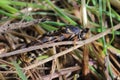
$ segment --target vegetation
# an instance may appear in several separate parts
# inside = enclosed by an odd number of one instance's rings
[[[0,0],[0,19],[1,17],[0,24],[0,80],[120,80],[120,7],[120,0]],[[63,33],[59,30],[65,29],[66,26],[71,26],[78,27],[82,30],[89,27],[89,31],[85,35],[85,39],[79,40],[74,37],[72,40],[70,39],[64,41],[59,39],[61,39],[59,34]],[[49,34],[56,35],[58,39],[58,41],[50,41],[46,43],[41,44],[42,40],[41,41],[41,36],[45,36],[47,40],[45,33],[50,32]],[[51,31],[56,31],[57,29],[60,33],[54,32],[52,33]]]

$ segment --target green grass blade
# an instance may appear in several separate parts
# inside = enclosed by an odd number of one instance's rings
[[[11,17],[16,17],[12,15],[14,14],[12,14],[4,11],[5,10],[0,10],[0,14],[1,14]]]
[[[120,16],[115,10],[111,8],[111,12],[116,16],[115,18],[120,21]]]
[[[22,70],[18,64],[14,61],[13,64],[15,67],[19,77],[23,80],[27,80],[27,78],[23,72],[22,71]]]
[[[107,3],[108,1],[108,6],[109,10],[110,18],[111,27],[113,27],[113,22],[111,14],[112,14],[111,10],[110,1],[108,0]],[[112,43],[115,37],[115,33],[113,29],[112,31],[112,38],[110,42],[110,45]]]
[[[50,21],[44,21],[46,22],[42,22],[49,25],[58,26],[63,26],[68,25],[63,23]]]
[[[46,55],[41,56],[37,57],[38,60],[42,60],[48,58],[50,56]]]
[[[10,0],[2,0],[0,3],[0,7],[5,10],[11,13],[15,13],[19,11],[20,10],[18,10],[15,8],[10,6]]]
[[[66,20],[72,25],[77,25],[77,23],[70,18],[66,15],[65,15],[63,11],[62,11],[57,7],[49,0],[46,0],[47,3],[52,7],[55,12],[57,12],[58,15]]]
[[[103,17],[102,16],[103,13],[101,12],[103,11],[102,8],[103,8],[102,5],[102,0],[99,0],[99,23],[101,27],[101,32],[105,31],[104,30],[104,28],[102,22]],[[107,46],[105,41],[105,37],[102,37],[102,41],[104,50],[104,54],[107,55]]]
[[[10,0],[1,0],[0,3],[0,4],[4,4],[9,5],[10,4]]]
[[[47,6],[39,5],[35,3],[22,2],[18,1],[10,1],[11,6],[12,5],[15,5],[23,7],[27,7],[25,6],[36,8],[40,8],[45,10],[48,9]]]
[[[44,23],[40,23],[40,26],[46,30],[49,31],[57,30],[58,29],[54,27],[46,24]]]
[[[11,13],[15,13],[19,11],[18,9],[17,11],[17,9],[5,4],[1,4],[0,2],[0,7],[5,10]]]
[[[101,79],[99,80],[103,80],[103,77],[100,75],[102,74],[100,74],[91,66],[89,66],[90,70],[97,74],[97,76]]]
[[[92,0],[93,5],[95,6],[97,3],[97,1],[96,0]]]

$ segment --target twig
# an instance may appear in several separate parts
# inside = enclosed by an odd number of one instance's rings
[[[18,72],[12,70],[10,71],[0,71],[0,73],[5,74],[10,74],[8,73],[12,74],[10,73],[16,73]],[[0,80],[1,80],[1,79],[0,78]]]
[[[52,79],[51,80],[58,77],[62,75],[66,75],[67,74],[78,70],[81,69],[79,66],[74,66],[76,67],[71,67],[63,69],[60,70],[60,71],[53,73]],[[44,80],[49,80],[52,74],[50,74],[42,77],[43,79]]]
[[[13,23],[9,25],[10,24],[6,25],[0,26],[0,33],[4,33],[8,31],[9,30],[21,28],[23,28],[36,24],[40,23],[42,20],[43,19],[36,19],[38,20],[28,21],[30,22],[17,23]],[[17,26],[22,25],[19,27]]]
[[[72,41],[64,41],[62,42],[53,43],[49,44],[45,44],[41,45],[33,46],[26,48],[14,51],[6,53],[4,53],[0,54],[0,58],[5,57],[12,56],[13,55],[20,54],[26,52],[27,52],[38,49],[46,48],[59,45],[70,45],[75,43]],[[120,28],[120,24],[119,24],[115,26],[114,27],[107,30],[106,31],[96,35],[92,37],[85,40],[76,42],[76,44],[78,44],[82,46],[96,40],[112,32],[112,30],[118,30]]]
[[[75,43],[72,41],[56,42],[58,43],[45,44],[41,45],[33,46],[26,48],[18,50],[12,51],[13,52],[4,53],[0,54],[0,58],[5,57],[12,56],[13,55],[20,54],[26,52],[27,52],[38,49],[52,47],[52,46],[65,45],[78,44],[78,45],[73,48],[73,50],[78,48],[79,47],[83,46],[84,45],[94,41],[112,32],[112,30],[118,30],[120,28],[120,24],[119,24],[115,26],[114,27],[109,29],[104,32],[98,34],[92,37],[82,41],[79,41]],[[69,53],[71,51],[70,49]]]
[[[68,53],[84,45],[89,43],[102,37],[106,35],[111,32],[113,31],[111,30],[116,30],[120,28],[120,24],[117,25],[113,27],[115,28],[113,28],[109,29],[104,32],[101,33],[95,36],[83,41],[78,41],[77,43],[78,45],[74,47],[68,49],[59,53],[52,56],[46,59],[42,60],[39,62],[31,65],[23,69],[28,70],[38,66],[47,62],[55,59]],[[72,43],[73,45],[73,42],[64,42],[66,43],[70,43],[68,44]],[[53,44],[52,45],[53,47]],[[54,43],[54,45],[55,45],[55,44]]]

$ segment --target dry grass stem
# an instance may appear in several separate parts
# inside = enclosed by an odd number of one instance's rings
[[[72,49],[76,49],[84,45],[96,40],[112,32],[112,30],[116,30],[120,29],[120,24],[119,24],[115,26],[114,27],[109,29],[104,32],[98,34],[92,37],[82,41],[79,41],[75,43],[72,41],[56,42],[57,43],[45,44],[36,46],[32,46],[27,48],[22,49],[13,51],[12,52],[4,53],[0,54],[0,58],[5,57],[11,56],[14,55],[19,54],[30,51],[38,49],[46,48],[60,45],[66,45],[75,44],[79,44]],[[71,49],[70,51],[72,51]]]
[[[84,45],[96,40],[106,35],[112,31],[113,30],[111,29],[116,30],[120,28],[120,24],[117,25],[113,27],[115,28],[113,28],[109,29],[104,32],[103,32],[88,39],[83,41],[79,41],[75,43],[78,44],[78,45],[70,48],[64,51],[54,55],[48,58],[37,63],[31,65],[23,69],[28,70],[38,66],[47,62],[55,59],[68,53]],[[69,42],[60,42],[60,44],[68,44],[66,45],[70,44],[73,44],[73,42],[71,41]],[[54,43],[46,46],[53,46],[54,44],[54,46],[58,43]],[[0,55],[0,57],[1,57],[1,56]]]

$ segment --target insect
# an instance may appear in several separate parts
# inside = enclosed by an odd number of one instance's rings
[[[26,46],[27,47],[35,45],[38,45],[46,43],[51,43],[63,41],[71,41],[78,40],[82,40],[86,39],[86,34],[88,33],[89,29],[87,28],[81,29],[76,26],[69,25],[71,26],[67,26],[60,29],[56,31],[54,31],[48,32],[39,37],[37,41],[33,41]],[[44,52],[48,50],[48,48],[44,48],[46,49],[35,50],[37,51],[37,53],[33,51],[31,52],[33,53],[29,53],[27,54],[29,58],[30,57],[34,59],[33,60],[38,56],[42,54]]]
[[[63,28],[56,31],[52,31],[44,34],[38,39],[39,41],[40,43],[41,41],[41,44],[48,42],[52,42],[52,41],[56,42],[59,41],[63,41],[68,40],[66,41],[71,40],[75,37],[77,37],[78,40],[84,40],[86,37],[86,32],[87,34],[89,29],[87,28],[81,29],[77,27],[73,26],[66,26],[68,27],[63,27]]]

